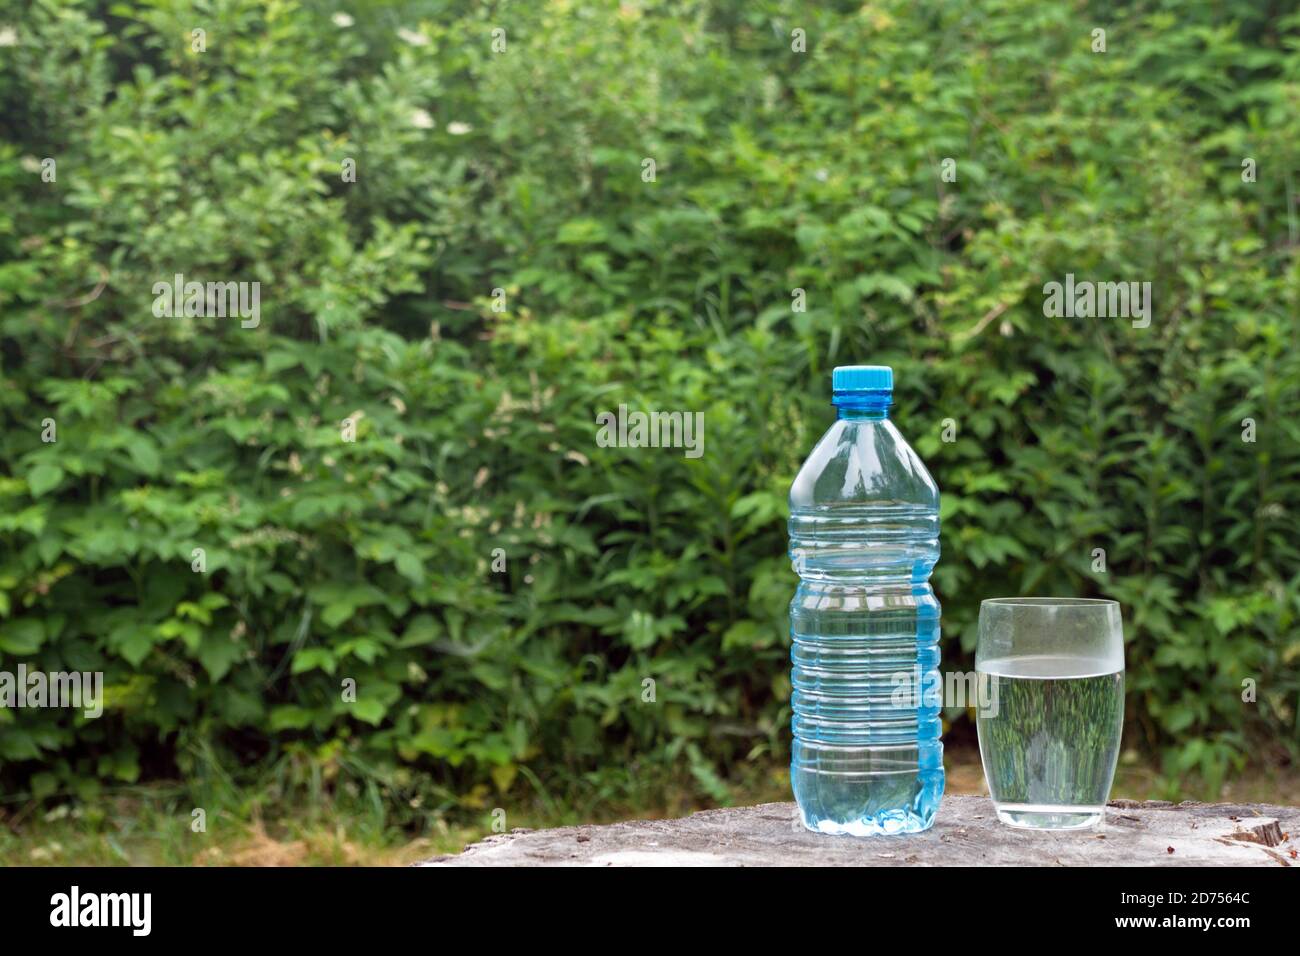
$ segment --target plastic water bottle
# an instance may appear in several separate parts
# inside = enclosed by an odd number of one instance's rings
[[[889,419],[893,385],[892,369],[884,366],[835,367],[831,387],[838,416],[801,468],[790,491],[790,555],[801,580],[791,606],[793,711],[792,786],[805,827],[820,833],[862,835],[918,832],[932,826],[944,787],[938,670],[940,606],[928,581],[939,556],[939,494],[926,468]]]

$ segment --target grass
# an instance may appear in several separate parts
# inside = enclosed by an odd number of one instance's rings
[[[477,838],[481,828],[443,826],[428,835],[412,837],[395,828],[376,826],[370,815],[333,805],[278,810],[273,816],[259,809],[243,814],[225,810],[208,815],[204,832],[194,832],[191,814],[176,806],[171,787],[138,787],[116,795],[93,813],[83,806],[65,803],[39,811],[26,804],[21,811],[0,813],[0,865],[97,866],[380,866],[401,865],[456,849]]]
[[[455,822],[431,816],[424,833],[413,834],[386,822],[382,812],[324,798],[287,810],[283,801],[249,794],[228,809],[213,808],[206,816],[206,832],[194,832],[192,814],[177,786],[156,785],[131,788],[91,804],[61,803],[47,807],[30,802],[0,808],[0,865],[83,866],[159,865],[170,866],[399,866],[458,850],[492,833],[491,816]],[[507,826],[535,828],[633,818],[671,818],[713,805],[681,787],[669,790],[666,798],[607,803],[585,810],[524,805],[511,812]],[[1223,786],[1218,800],[1300,805],[1300,769],[1293,767],[1255,768]],[[733,790],[732,805],[790,800],[785,767],[756,765]],[[947,752],[947,793],[986,795],[978,751],[971,746],[952,746]],[[1169,797],[1169,783],[1152,769],[1126,760],[1119,769],[1111,795],[1139,799]],[[1193,782],[1185,782],[1185,793],[1197,792]]]

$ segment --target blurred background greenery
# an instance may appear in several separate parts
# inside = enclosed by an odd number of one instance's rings
[[[500,807],[512,826],[788,797],[787,486],[829,419],[829,371],[836,363],[892,364],[898,384],[895,418],[941,485],[945,668],[970,669],[979,599],[1006,594],[1112,596],[1125,606],[1128,712],[1117,795],[1300,800],[1292,763],[1300,750],[1300,296],[1300,18],[1293,3],[1137,2],[603,2],[471,3],[286,0],[0,0],[0,667],[104,672],[108,706],[99,720],[66,710],[0,710],[0,856],[35,861],[345,862],[407,856],[483,833]],[[598,447],[596,414],[619,406],[705,413],[705,454]],[[1045,318],[1042,286],[1065,277],[1152,283],[1153,320]],[[262,319],[154,317],[154,282],[260,281]],[[946,713],[952,789],[981,790],[969,714]],[[191,833],[191,808],[207,809],[209,834]]]

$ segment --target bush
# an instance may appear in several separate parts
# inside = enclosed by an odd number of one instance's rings
[[[17,35],[0,71],[0,180],[11,202],[0,215],[1,494],[0,649],[5,666],[104,671],[109,705],[97,721],[69,711],[0,711],[0,777],[35,794],[93,794],[105,782],[181,776],[199,789],[224,767],[288,761],[327,781],[345,775],[468,809],[527,794],[603,800],[680,771],[717,801],[744,762],[788,757],[786,489],[828,419],[831,366],[872,361],[896,367],[898,420],[943,489],[943,557],[933,580],[944,606],[946,666],[969,668],[979,599],[1000,594],[1108,595],[1124,603],[1129,675],[1127,745],[1160,756],[1171,785],[1193,770],[1214,783],[1255,756],[1295,757],[1300,736],[1300,552],[1294,535],[1300,455],[1295,169],[1300,168],[1299,22],[1192,1],[1056,6],[1011,0],[786,8],[782,3],[500,6],[364,5],[340,19],[334,7],[290,1],[37,2],[4,10]],[[704,455],[600,447],[596,415],[619,407],[704,412]],[[1153,321],[1045,318],[1042,287],[1065,276],[1152,283]],[[154,316],[155,284],[186,280],[260,282],[261,319]],[[1096,26],[1109,31],[1106,53],[1091,52]]]

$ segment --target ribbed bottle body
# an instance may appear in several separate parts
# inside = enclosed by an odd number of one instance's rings
[[[938,493],[919,459],[889,422],[884,418],[863,421],[840,419],[822,439],[797,478],[791,493],[790,554],[801,580],[791,605],[793,711],[792,786],[806,827],[824,833],[862,835],[915,832],[931,826],[943,791],[939,662],[940,608],[928,580],[939,555]]]

